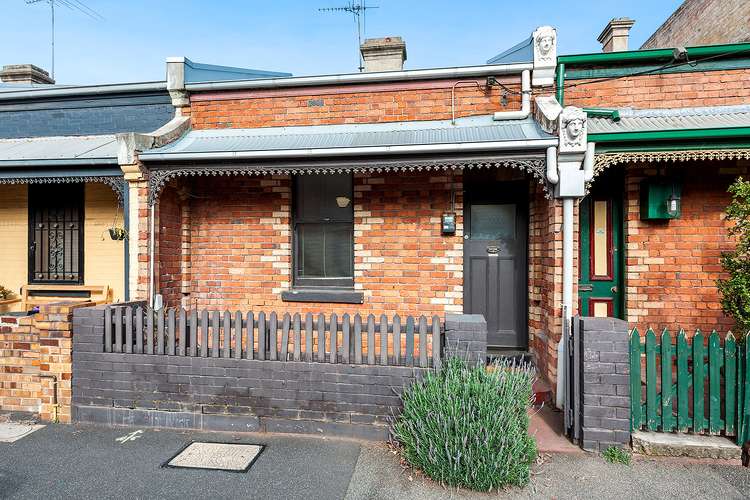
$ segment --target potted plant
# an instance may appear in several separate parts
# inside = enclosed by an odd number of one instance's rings
[[[0,301],[9,299],[13,293],[12,291],[0,285]]]
[[[118,205],[112,225],[107,230],[109,234],[110,239],[116,241],[120,241],[125,240],[128,236],[128,232],[120,222],[120,210]]]
[[[127,236],[127,230],[122,227],[118,227],[114,226],[109,228],[108,231],[111,239],[117,241],[124,240]]]

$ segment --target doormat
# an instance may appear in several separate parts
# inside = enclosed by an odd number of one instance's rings
[[[7,443],[12,443],[46,426],[43,425],[36,425],[11,422],[0,423],[0,442]]]
[[[163,465],[163,467],[174,468],[203,469],[236,472],[247,472],[264,449],[264,445],[226,443],[192,442],[184,448],[176,455]]]

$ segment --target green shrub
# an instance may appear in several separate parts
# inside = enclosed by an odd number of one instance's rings
[[[396,419],[392,430],[406,461],[433,479],[449,486],[470,488],[481,491],[490,491],[507,485],[524,486],[530,479],[530,467],[536,456],[536,442],[528,433],[532,390],[534,376],[533,367],[505,362],[496,363],[491,371],[482,366],[468,367],[460,358],[451,358],[437,371],[428,373],[424,378],[405,389],[402,395],[404,410]]]
[[[725,314],[733,318],[741,340],[750,330],[750,181],[745,181],[739,177],[729,188],[729,192],[732,196],[732,201],[726,210],[726,218],[733,223],[729,230],[729,235],[735,238],[737,243],[734,251],[723,253],[721,261],[724,270],[728,275],[728,279],[718,279],[717,285],[721,295],[721,304]]]
[[[603,458],[610,463],[617,463],[627,465],[629,465],[631,461],[631,455],[628,451],[616,446],[609,446],[602,454]]]

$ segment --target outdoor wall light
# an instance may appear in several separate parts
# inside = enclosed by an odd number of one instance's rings
[[[340,197],[336,197],[336,201],[337,205],[339,208],[343,208],[347,207],[350,203],[351,202],[350,198],[349,198],[345,196],[338,196]]]
[[[680,213],[680,203],[681,199],[674,191],[670,195],[667,200],[667,212],[671,218],[677,217]]]

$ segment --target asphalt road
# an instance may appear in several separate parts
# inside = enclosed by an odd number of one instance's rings
[[[179,498],[338,499],[344,498],[360,451],[360,443],[353,441],[264,434],[234,436],[230,434],[187,432],[145,429],[137,439],[121,442],[116,440],[136,430],[129,428],[109,428],[74,425],[50,425],[12,444],[0,443],[0,498],[73,498],[82,499],[129,498]],[[198,441],[265,444],[266,448],[247,473],[185,469],[161,468],[162,464],[170,459],[188,443]]]
[[[0,443],[0,498],[74,498],[78,499],[147,498],[341,499],[395,499],[579,498],[587,500],[603,498],[645,498],[731,499],[750,498],[750,469],[719,462],[699,463],[675,460],[635,459],[630,466],[606,463],[599,455],[582,453],[542,456],[534,467],[531,483],[525,488],[487,494],[446,489],[401,466],[397,456],[383,444],[290,435],[205,433],[131,428],[110,428],[76,425],[50,425],[12,444]],[[247,473],[205,470],[161,468],[161,466],[191,441],[265,444],[266,448]],[[138,438],[129,440],[121,439],[139,430]]]

